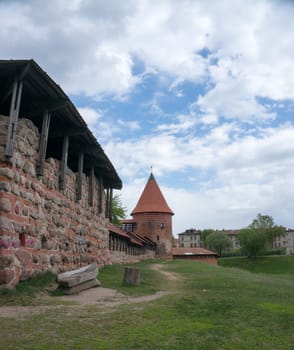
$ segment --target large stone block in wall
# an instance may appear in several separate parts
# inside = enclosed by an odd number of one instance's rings
[[[0,216],[0,230],[7,231],[12,231],[12,224],[9,218],[8,218],[4,216]]]
[[[11,213],[12,211],[12,206],[11,201],[7,198],[0,198],[0,211],[7,213]]]
[[[7,284],[13,280],[14,276],[14,271],[9,269],[1,269],[0,272],[0,284]]]
[[[10,256],[0,256],[0,269],[4,269],[5,268],[10,267],[13,261],[13,258]]]
[[[22,264],[24,266],[29,266],[31,265],[33,261],[32,257],[29,253],[25,251],[20,249],[15,252],[15,255]]]

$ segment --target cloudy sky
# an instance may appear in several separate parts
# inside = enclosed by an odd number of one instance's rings
[[[232,229],[247,226],[258,213],[271,215],[276,223],[294,229],[294,2],[284,0],[139,0],[72,0],[28,1],[0,0],[0,59],[33,58],[63,89],[75,104],[113,163],[124,185],[120,195],[130,214],[148,179],[151,167],[167,201],[174,212],[174,235],[188,228],[219,228]]]

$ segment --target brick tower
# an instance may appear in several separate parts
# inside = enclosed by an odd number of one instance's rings
[[[172,252],[172,217],[174,214],[168,205],[152,173],[151,173],[146,185],[137,203],[131,214],[133,218],[133,232],[134,232],[147,237],[156,243],[156,253],[157,257],[164,257],[171,256]]]

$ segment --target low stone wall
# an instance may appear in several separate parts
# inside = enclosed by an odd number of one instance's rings
[[[109,253],[110,259],[113,264],[133,263],[143,260],[151,259],[155,259],[155,251],[146,249],[145,253],[144,254],[134,255],[127,254],[126,252],[122,251],[116,251],[110,250]]]
[[[7,287],[14,286],[18,281],[47,270],[57,273],[82,266],[96,261],[99,267],[111,262],[108,252],[108,220],[105,216],[105,194],[102,190],[102,213],[98,215],[98,198],[99,184],[96,178],[94,188],[95,197],[93,206],[89,208],[88,199],[89,179],[85,174],[83,178],[82,200],[76,201],[76,179],[77,175],[68,168],[66,176],[66,187],[64,191],[59,191],[59,175],[60,161],[52,158],[47,159],[43,177],[36,177],[36,170],[40,136],[38,130],[29,119],[20,119],[18,123],[17,136],[14,156],[8,159],[4,156],[8,123],[8,117],[0,115],[0,285]]]

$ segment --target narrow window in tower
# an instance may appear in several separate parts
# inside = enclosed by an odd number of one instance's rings
[[[157,241],[159,241],[159,234],[157,237]]]
[[[161,229],[165,228],[164,227],[164,223],[161,223],[160,226]]]

